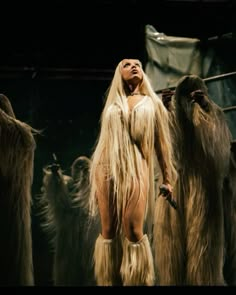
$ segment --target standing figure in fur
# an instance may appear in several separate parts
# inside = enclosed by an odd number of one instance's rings
[[[223,271],[225,256],[225,229],[224,200],[223,187],[225,178],[229,171],[231,136],[223,111],[209,97],[206,85],[202,79],[194,75],[189,75],[181,78],[178,82],[173,100],[173,106],[171,118],[175,120],[171,126],[175,126],[174,139],[178,177],[177,184],[173,193],[176,197],[178,206],[177,211],[166,204],[162,198],[158,198],[155,207],[154,242],[155,264],[158,270],[158,277],[160,285],[225,285]]]
[[[98,285],[103,286],[120,285],[127,286],[152,286],[155,282],[155,276],[152,252],[150,245],[150,234],[153,223],[153,210],[155,197],[154,164],[156,159],[159,165],[167,191],[171,194],[175,179],[175,170],[172,160],[172,149],[168,121],[168,113],[161,101],[152,88],[149,80],[142,68],[141,62],[136,59],[123,59],[117,66],[107,96],[101,119],[101,131],[92,157],[91,174],[91,207],[92,213],[99,209],[101,221],[101,232],[97,238],[94,251],[95,275]],[[144,228],[147,223],[147,232]]]
[[[1,235],[0,244],[0,285],[7,286],[27,286],[34,285],[33,265],[32,256],[31,208],[31,189],[33,178],[33,164],[35,147],[34,130],[27,124],[16,119],[9,99],[4,95],[0,93],[0,211],[1,209],[0,218]]]
[[[71,176],[65,175],[60,167],[56,162],[44,169],[43,183],[41,201],[43,211],[41,211],[44,219],[42,224],[47,234],[51,241],[54,254],[53,275],[53,283],[57,286],[83,286],[95,285],[92,262],[94,245],[99,229],[99,223],[97,218],[90,219],[88,215],[88,206],[90,190],[89,181],[90,159],[84,156],[79,156],[73,163],[71,169]]]

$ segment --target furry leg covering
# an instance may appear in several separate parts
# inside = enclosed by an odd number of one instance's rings
[[[122,250],[121,243],[118,237],[111,239],[104,239],[102,235],[100,234],[97,239],[95,244],[94,255],[94,260],[95,264],[94,268],[95,276],[97,283],[97,285],[102,286],[109,286],[120,285],[121,280],[119,272],[121,261],[122,254]]]
[[[162,286],[179,285],[183,285],[184,271],[184,259],[185,261],[184,251],[185,243],[184,245],[183,225],[182,216],[184,216],[183,208],[184,207],[180,201],[181,200],[177,200],[178,205],[178,209],[176,210],[170,206],[166,200],[162,197],[158,197],[156,201],[155,208],[154,218],[153,237],[153,248],[154,262],[157,280],[156,281],[157,284]]]
[[[155,279],[154,269],[153,258],[149,241],[147,235],[144,235],[140,241],[136,242],[131,242],[126,238],[124,239],[123,250],[123,258],[121,266],[121,275],[123,282],[123,286],[142,286],[140,285],[150,286],[154,285]]]
[[[207,195],[201,187],[200,181],[196,181],[190,193],[191,198],[189,198],[186,209],[186,254],[187,258],[186,265],[186,285],[225,285],[223,274],[224,256],[225,245],[224,236],[223,204],[221,193],[217,193],[221,190],[217,188],[208,189]],[[215,196],[209,202],[207,202],[207,196]]]

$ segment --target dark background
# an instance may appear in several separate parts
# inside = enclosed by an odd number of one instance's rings
[[[123,58],[139,58],[145,64],[147,57],[145,47],[145,25],[149,24],[155,26],[156,30],[171,36],[199,38],[206,41],[211,37],[232,32],[235,37],[236,11],[234,1],[137,1],[133,0],[119,1],[60,1],[45,1],[8,1],[0,6],[0,38],[1,42],[0,51],[0,92],[8,96],[11,101],[17,118],[28,123],[34,128],[42,130],[42,135],[36,137],[37,147],[35,154],[34,181],[32,189],[33,199],[32,219],[34,264],[36,285],[51,285],[51,275],[52,255],[49,251],[47,240],[40,228],[36,202],[36,196],[40,194],[40,188],[42,180],[42,168],[52,162],[52,153],[56,154],[64,170],[68,173],[73,160],[81,154],[90,156],[99,128],[99,119],[102,108],[104,94],[111,80],[115,66]]]

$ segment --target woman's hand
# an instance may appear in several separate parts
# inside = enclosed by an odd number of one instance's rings
[[[172,186],[168,183],[166,184],[162,184],[160,187],[160,191],[159,195],[162,195],[165,199],[166,197],[166,199],[173,208],[177,209],[177,205],[175,199],[174,199],[172,194],[173,190]]]

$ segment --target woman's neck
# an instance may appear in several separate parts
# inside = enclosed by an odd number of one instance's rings
[[[131,96],[136,95],[140,95],[141,93],[139,87],[139,85],[129,85],[129,89],[130,93],[129,95]]]
[[[130,96],[138,95],[142,95],[142,93],[138,91],[136,92],[132,92],[131,91]]]

